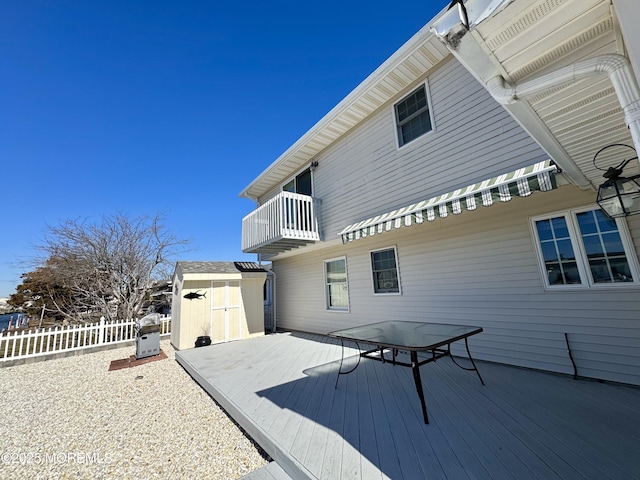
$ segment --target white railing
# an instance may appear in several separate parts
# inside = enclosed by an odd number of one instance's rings
[[[243,218],[242,231],[242,250],[247,252],[282,239],[308,241],[320,241],[320,236],[317,206],[318,200],[306,195],[288,192],[282,192]]]
[[[103,320],[93,324],[69,325],[23,330],[11,330],[0,333],[0,362],[5,361],[47,355],[105,345],[114,344],[135,340],[136,336],[135,320],[108,321]],[[171,323],[171,317],[163,317],[160,324],[160,336],[170,335]]]

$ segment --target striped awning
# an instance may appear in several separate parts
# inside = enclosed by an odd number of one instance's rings
[[[447,217],[451,214],[458,214],[466,210],[475,210],[479,205],[490,206],[496,201],[506,202],[515,197],[525,197],[536,191],[548,191],[556,188],[555,174],[559,170],[550,159],[530,166],[508,173],[435,197],[350,225],[338,233],[342,238],[343,243],[371,236],[395,229]]]

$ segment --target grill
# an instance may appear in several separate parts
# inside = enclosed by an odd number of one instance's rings
[[[143,317],[136,322],[136,359],[144,358],[160,354],[160,322],[161,316],[157,312]]]

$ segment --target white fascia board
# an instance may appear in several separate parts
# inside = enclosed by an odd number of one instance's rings
[[[367,92],[402,64],[404,60],[433,37],[432,24],[447,10],[444,9],[412,37],[331,110],[257,177],[246,187],[240,192],[239,196],[256,201],[257,195],[251,191],[264,180],[267,175],[281,167],[299,151],[303,148],[321,132],[328,127]]]

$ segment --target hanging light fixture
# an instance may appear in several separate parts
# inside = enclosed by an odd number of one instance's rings
[[[636,175],[628,178],[621,176],[624,168],[630,161],[639,159],[637,155],[633,157],[623,161],[615,167],[609,167],[605,172],[603,176],[606,180],[603,184],[599,186],[597,197],[597,204],[610,218],[623,217],[640,213],[640,175]],[[593,166],[599,170],[604,171],[596,165],[596,159],[600,153],[609,148],[618,146],[629,148],[635,152],[634,148],[628,145],[622,144],[614,144],[601,148],[594,157]]]

